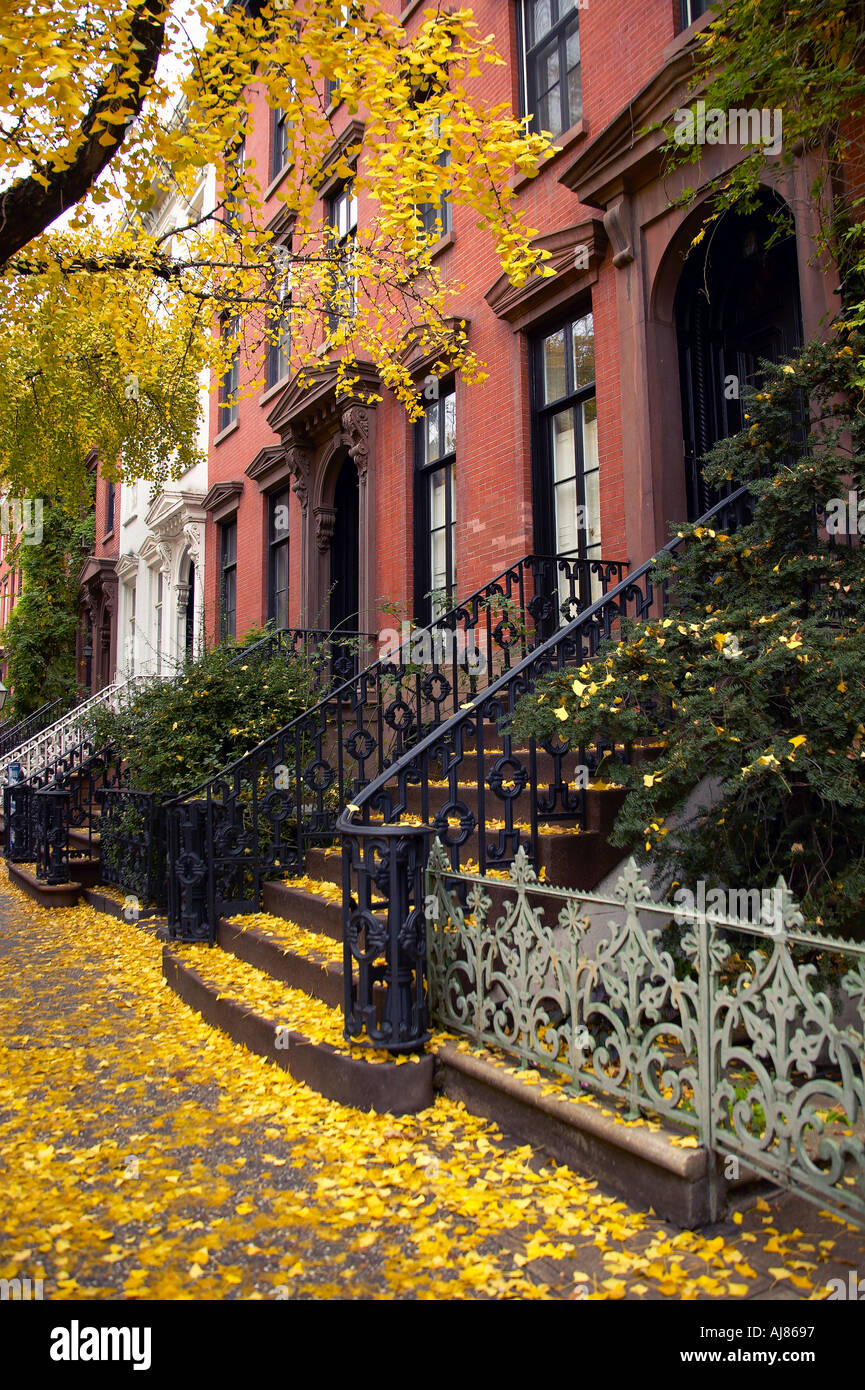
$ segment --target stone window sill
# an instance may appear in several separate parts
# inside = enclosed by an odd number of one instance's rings
[[[234,420],[220,432],[216,435],[213,441],[214,446],[218,445],[226,439],[230,435],[239,428],[239,420]]]
[[[554,138],[554,143],[558,148],[558,152],[541,166],[538,172],[533,178],[526,174],[522,173],[517,174],[509,180],[509,187],[514,191],[522,191],[527,185],[538,182],[543,176],[545,172],[573,150],[576,145],[587,137],[589,133],[589,128],[586,119],[582,119],[560,135]]]
[[[283,377],[273,385],[266,390],[259,398],[259,405],[263,406],[267,403],[289,383],[291,377],[287,375]]]

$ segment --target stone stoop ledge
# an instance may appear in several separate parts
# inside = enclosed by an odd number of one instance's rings
[[[81,882],[73,880],[57,885],[50,885],[38,879],[34,873],[19,864],[6,862],[10,881],[34,899],[41,908],[63,908],[77,905],[84,890]]]
[[[131,921],[125,916],[123,903],[104,890],[104,884],[93,888],[85,888],[82,895],[85,901],[96,910],[125,922],[129,925],[135,925],[164,941],[169,941],[169,936],[164,917],[160,916],[158,909],[153,907],[140,910],[136,919]]]
[[[589,1102],[576,1103],[540,1094],[539,1090],[485,1059],[460,1051],[454,1042],[442,1042],[436,1047],[437,1086],[473,1113],[495,1121],[505,1132],[548,1152],[551,1156],[586,1176],[597,1178],[601,1185],[631,1203],[651,1207],[657,1215],[681,1227],[692,1229],[718,1220],[723,1213],[723,1196],[735,1187],[750,1185],[756,1175],[747,1173],[734,1185],[713,1172],[709,1151],[704,1148],[679,1148],[672,1143],[678,1132],[664,1124],[660,1131],[621,1123]],[[712,1210],[712,1184],[722,1195],[722,1211]]]
[[[249,927],[242,928],[229,919],[219,918],[216,945],[270,976],[306,993],[310,993],[332,1008],[341,1010],[344,1003],[345,991],[343,966],[341,962],[313,960],[299,952],[286,948],[257,929]]]
[[[313,1043],[301,1033],[290,1029],[285,1049],[276,1047],[277,1023],[234,999],[219,995],[192,967],[182,962],[167,944],[163,948],[163,977],[176,994],[211,1026],[225,1032],[234,1041],[279,1066],[329,1100],[361,1110],[397,1114],[416,1113],[434,1104],[433,1084],[434,1060],[432,1054],[423,1056],[417,1063],[369,1062],[349,1056],[328,1043]]]

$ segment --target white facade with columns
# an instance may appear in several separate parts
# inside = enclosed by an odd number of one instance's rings
[[[121,484],[118,575],[117,680],[135,674],[173,674],[187,658],[199,656],[204,648],[204,510],[202,504],[207,491],[207,454],[209,438],[210,380],[205,370],[200,385],[201,414],[198,441],[201,462],[160,491],[145,481]],[[182,229],[199,219],[216,205],[214,169],[207,167],[190,199],[173,192],[163,196],[150,215],[147,228],[156,236],[177,229],[177,241],[182,243]]]

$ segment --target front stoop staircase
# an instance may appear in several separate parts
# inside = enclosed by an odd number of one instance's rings
[[[339,847],[308,849],[304,876],[264,882],[261,912],[218,918],[214,952],[208,946],[167,944],[164,949],[164,975],[171,987],[207,1020],[256,1053],[277,1063],[330,1099],[362,1109],[403,1113],[424,1109],[434,1101],[434,1056],[410,1052],[396,1057],[344,1041],[345,981],[343,931],[342,853]],[[540,828],[539,864],[546,881],[587,889],[594,888],[622,857],[606,840],[625,793],[600,784],[586,790],[586,828],[574,816]],[[468,805],[476,803],[477,789],[466,786],[462,792]],[[408,816],[419,821],[420,797],[411,801]],[[506,885],[492,880],[489,888],[494,897],[503,895]],[[447,788],[440,788],[433,814],[447,800]],[[553,776],[543,760],[550,755],[538,754],[541,775]],[[493,746],[486,753],[491,762],[504,754]]]
[[[89,716],[98,708],[119,709],[147,684],[162,677],[137,675],[112,684],[80,702],[34,734],[29,723],[26,740],[7,749],[0,760],[0,780],[4,785],[3,839],[6,846],[9,875],[13,882],[42,906],[71,907],[100,881],[100,809],[94,793],[117,782],[121,761],[94,748],[88,736]],[[62,786],[74,809],[63,831],[60,858],[73,867],[73,874],[55,875],[49,871],[50,850],[44,856],[44,865],[31,842],[30,824],[34,793]],[[17,764],[20,780],[14,787],[6,785],[11,765]],[[45,839],[57,840],[56,830],[48,826]],[[23,789],[28,801],[19,800],[16,788]],[[11,841],[7,835],[7,823],[10,818],[13,830]],[[65,876],[65,882],[51,881]]]
[[[327,1098],[362,1110],[393,1111],[395,1096],[400,1114],[424,1109],[433,1102],[433,1057],[412,1053],[396,1059],[348,1045],[343,1038],[345,990],[342,932],[341,851],[316,849],[308,854],[308,875],[299,880],[272,881],[264,885],[263,912],[218,920],[215,951],[206,946],[166,944],[163,950],[163,973],[170,987],[211,1025],[220,1028],[237,1042],[280,1066]]]
[[[359,1107],[401,1113],[422,1109],[433,1101],[433,1057],[415,1047],[378,1050],[345,1042],[344,1026],[353,981],[345,978],[342,854],[338,846],[337,817],[367,783],[396,763],[429,731],[440,728],[465,703],[557,629],[561,604],[580,612],[623,576],[624,563],[531,555],[522,558],[427,629],[435,656],[422,660],[417,632],[403,649],[374,663],[316,707],[169,810],[169,851],[177,893],[169,912],[172,932],[185,943],[166,945],[164,973],[171,986],[207,1018],[334,1100]],[[605,843],[622,793],[600,787],[539,829],[539,860],[552,880],[594,885],[620,856]],[[406,818],[416,823],[444,808],[451,794],[445,783],[406,806]],[[507,752],[491,723],[485,747],[488,767],[501,762]],[[560,778],[560,759],[540,752],[536,764],[551,781]],[[303,801],[300,834],[284,830]],[[482,677],[475,662],[461,660],[467,650],[484,654]],[[466,805],[477,804],[477,788],[464,787]],[[191,944],[196,938],[223,948],[219,953]]]

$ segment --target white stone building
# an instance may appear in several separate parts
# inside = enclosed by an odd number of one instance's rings
[[[118,575],[117,681],[134,674],[171,674],[186,658],[198,655],[204,648],[204,499],[207,489],[209,373],[204,372],[200,387],[202,414],[198,441],[203,460],[163,490],[156,490],[146,481],[121,485]],[[215,176],[212,167],[204,170],[194,193],[189,200],[176,192],[163,197],[150,215],[149,230],[157,235],[192,223],[215,206]]]

